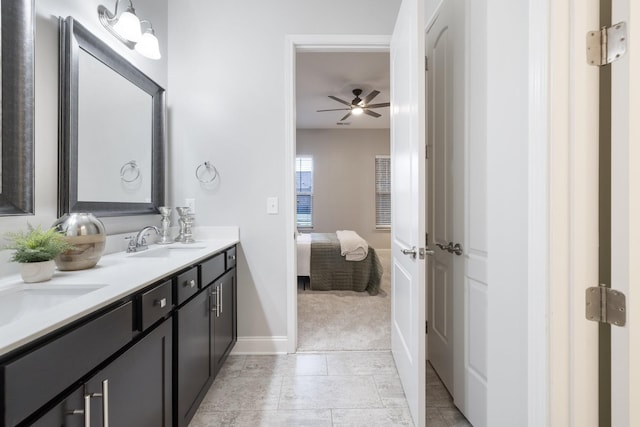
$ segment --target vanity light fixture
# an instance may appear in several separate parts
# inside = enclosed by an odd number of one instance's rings
[[[129,4],[126,10],[118,16],[118,8],[121,0],[116,0],[115,10],[112,14],[105,6],[101,5],[98,8],[99,20],[110,33],[128,47],[135,50],[142,55],[150,59],[161,59],[158,40],[155,35],[151,22],[147,20],[140,20],[137,16],[131,0],[126,0]],[[142,23],[147,23],[148,27],[143,33],[142,29]]]
[[[148,58],[152,59],[157,60],[161,58],[159,47],[159,43],[156,37],[153,29],[150,22],[144,19],[141,23],[148,23],[149,27],[142,34],[139,41],[135,44],[135,50],[142,55]]]

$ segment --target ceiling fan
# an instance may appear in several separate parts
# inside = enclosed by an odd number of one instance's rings
[[[362,89],[353,89],[352,93],[354,94],[355,98],[350,102],[341,99],[334,96],[329,95],[330,98],[348,106],[349,108],[328,109],[320,110],[316,112],[337,111],[344,110],[348,111],[346,115],[339,120],[344,121],[353,114],[355,115],[359,115],[363,113],[376,118],[381,117],[380,114],[370,110],[375,108],[390,107],[390,102],[371,104],[369,103],[381,92],[374,90],[363,99],[361,99]]]

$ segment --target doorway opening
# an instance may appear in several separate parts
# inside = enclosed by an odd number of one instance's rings
[[[287,243],[287,267],[289,272],[287,287],[287,322],[288,326],[287,349],[288,353],[295,353],[298,348],[298,283],[296,235],[297,231],[296,220],[296,204],[297,198],[295,178],[295,167],[297,151],[296,94],[296,81],[297,59],[298,53],[314,52],[319,53],[352,53],[361,52],[368,53],[389,52],[389,36],[331,36],[311,35],[309,36],[289,36],[287,41],[288,51],[286,57],[286,92],[285,96],[287,121],[286,126],[287,147],[286,156],[287,160],[286,181],[288,188],[285,207],[288,235],[292,237]]]
[[[390,350],[390,229],[391,223],[389,105],[389,52],[344,51],[296,52],[296,95],[295,211],[297,270],[297,351],[355,351]],[[319,239],[325,245],[332,244],[334,253],[339,251],[337,237],[342,237],[340,229],[356,232],[364,248],[363,256],[356,261],[324,252],[320,256]],[[312,256],[311,243],[312,238],[314,247]]]

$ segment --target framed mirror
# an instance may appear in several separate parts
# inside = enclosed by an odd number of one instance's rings
[[[1,87],[1,118],[2,124],[1,145],[0,216],[33,214],[34,208],[34,84],[34,0],[0,0],[0,29],[2,66],[0,71]]]
[[[151,214],[158,213],[158,207],[164,204],[165,90],[71,17],[61,19],[60,140],[59,171],[59,215],[70,212],[90,212],[98,216],[113,216]]]

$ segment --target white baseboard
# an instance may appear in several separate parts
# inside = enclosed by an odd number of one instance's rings
[[[287,354],[287,345],[288,341],[286,336],[257,336],[255,337],[239,337],[231,353],[233,355],[260,354]]]

